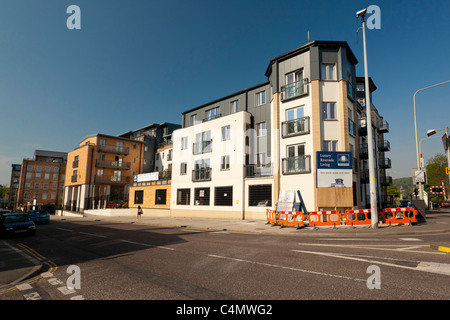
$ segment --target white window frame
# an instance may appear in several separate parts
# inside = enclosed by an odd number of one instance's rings
[[[256,106],[264,105],[266,102],[266,94],[265,90],[263,91],[259,91],[261,92],[256,93]]]
[[[264,120],[264,122],[260,122],[256,124],[256,131],[257,137],[261,137],[266,136],[267,132],[266,123]]]
[[[222,131],[221,129],[222,135],[222,141],[230,140],[230,125],[229,125],[222,127]]]
[[[230,105],[231,113],[235,113],[239,111],[239,100],[233,100],[235,101],[231,101]]]
[[[321,66],[321,80],[330,81],[337,80],[336,65],[336,63],[322,63]],[[329,69],[332,67],[332,70]]]
[[[336,102],[322,102],[322,120],[337,120],[337,113]],[[331,110],[333,110],[333,116],[335,117],[331,117]],[[326,109],[324,113],[324,107],[326,104]],[[332,106],[333,108],[330,107]]]
[[[322,144],[322,151],[337,151],[338,147],[338,140],[324,140]]]
[[[188,136],[184,136],[186,137],[181,137],[181,150],[189,149],[188,148]]]
[[[221,157],[221,168],[222,172],[224,170],[229,170],[230,168],[230,156],[228,155],[226,155]]]

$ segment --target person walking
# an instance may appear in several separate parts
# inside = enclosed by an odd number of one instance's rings
[[[143,211],[141,207],[140,208],[140,204],[138,207],[137,216],[137,221],[140,221],[141,220],[141,216],[143,213]]]

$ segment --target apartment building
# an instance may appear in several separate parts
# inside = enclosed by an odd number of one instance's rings
[[[41,150],[35,150],[33,158],[29,159],[24,159],[20,167],[20,175],[17,192],[15,200],[15,208],[20,208],[26,211],[30,210],[34,206],[37,208],[41,207],[46,209],[53,213],[56,208],[62,203],[62,195],[64,186],[67,155],[65,152],[60,152]],[[16,176],[17,171],[13,171]]]
[[[358,62],[347,43],[339,41],[314,41],[270,60],[265,73],[268,81],[253,87],[205,104],[182,113],[182,128],[173,132],[173,150],[171,204],[171,215],[176,216],[191,216],[245,219],[265,219],[266,208],[275,208],[280,190],[300,190],[306,207],[310,211],[325,210],[343,210],[363,207],[367,202],[367,189],[361,181],[368,163],[361,156],[365,136],[360,136],[356,123],[361,123],[364,109],[358,102],[356,68]],[[387,162],[384,153],[386,142],[383,138],[384,131],[377,128],[377,154],[380,164]],[[381,182],[386,180],[385,170],[379,165],[378,178]],[[376,111],[374,116],[384,123]]]
[[[78,147],[68,153],[64,197],[65,210],[76,212],[82,212],[89,209],[98,209],[105,208],[109,202],[117,200],[128,201],[129,188],[133,182],[133,176],[142,173],[142,162],[144,151],[144,143],[143,141],[102,134],[94,134],[81,140]]]
[[[14,208],[16,203],[17,196],[19,185],[21,168],[21,164],[12,164],[11,176],[10,183],[10,188],[8,200],[8,207],[10,208]]]

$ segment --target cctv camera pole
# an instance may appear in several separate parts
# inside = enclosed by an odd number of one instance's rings
[[[371,211],[371,227],[376,229],[378,226],[378,218],[377,197],[375,177],[374,145],[373,136],[372,125],[371,108],[371,104],[368,73],[367,56],[366,44],[365,29],[365,12],[361,14],[362,18],[363,39],[364,57],[365,83],[365,92],[366,114],[366,123],[368,138],[368,151],[369,173],[369,180]]]

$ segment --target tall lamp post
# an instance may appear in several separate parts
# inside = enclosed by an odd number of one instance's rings
[[[446,80],[448,81],[443,82],[423,88],[420,89],[415,92],[413,96],[414,110],[415,133],[416,146],[417,166],[418,169],[421,170],[420,160],[419,147],[417,132],[417,128],[416,107],[416,101],[415,103],[416,94],[421,91],[441,85],[448,83],[450,83],[450,80]],[[419,199],[423,201],[423,184],[419,184]],[[450,164],[450,157],[449,159],[449,166]],[[430,135],[429,133],[428,136]]]
[[[373,137],[372,127],[371,106],[369,83],[368,71],[367,58],[366,41],[365,32],[365,16],[367,12],[367,8],[357,12],[357,17],[362,17],[363,40],[364,56],[365,84],[365,93],[366,115],[366,123],[368,139],[368,151],[369,173],[369,180],[371,211],[371,227],[376,229],[378,226],[378,217],[377,198],[377,194],[375,176],[375,162],[374,158]]]

